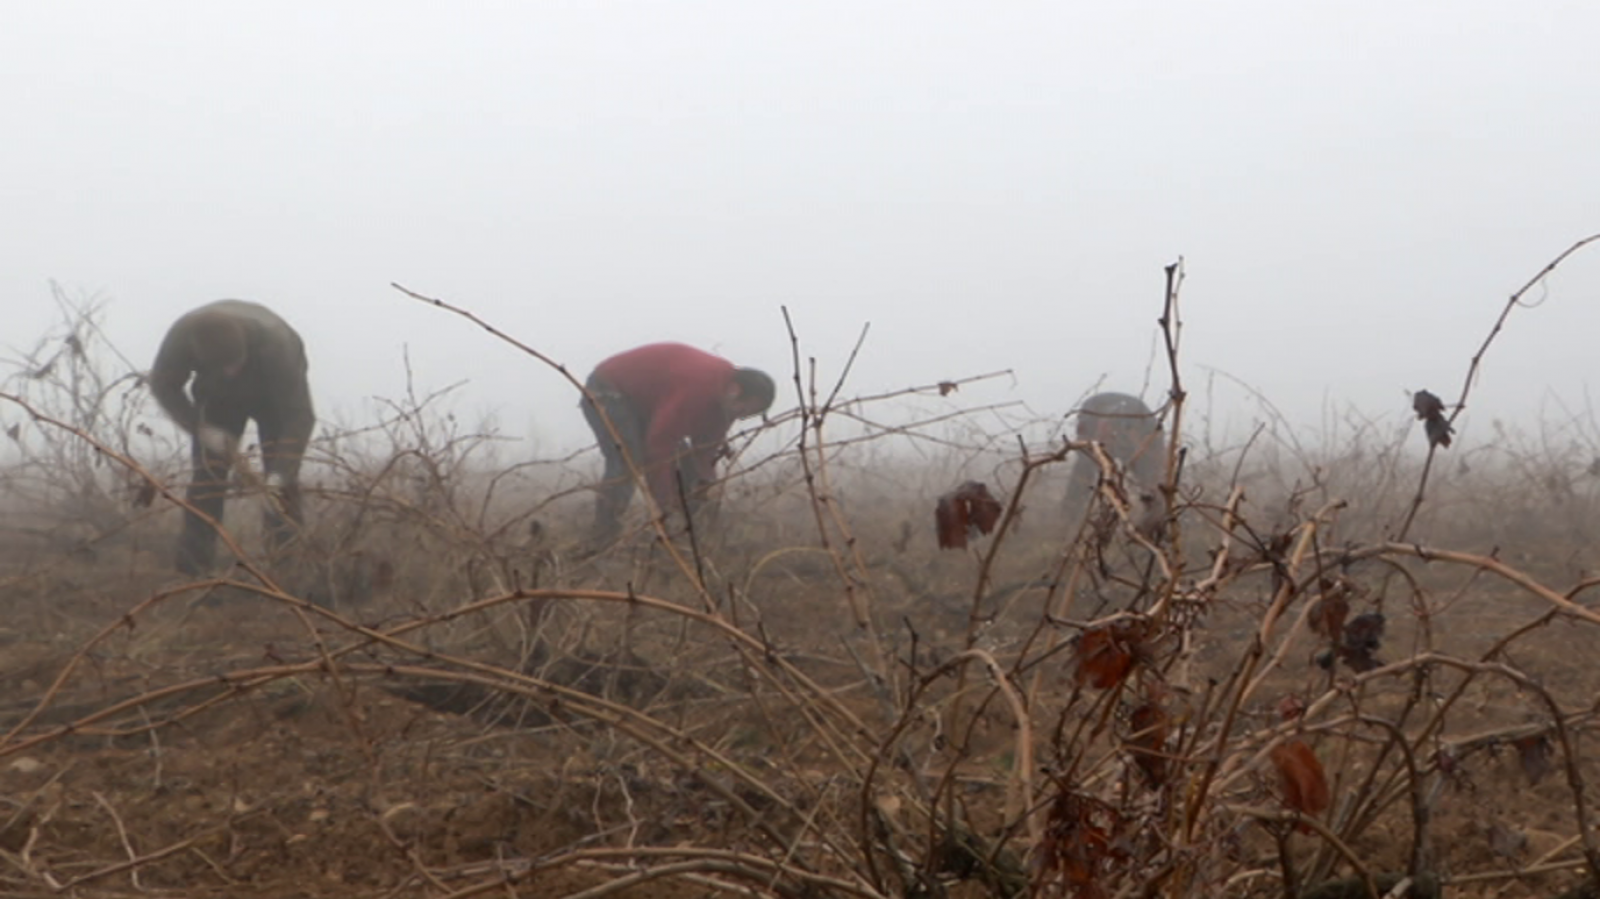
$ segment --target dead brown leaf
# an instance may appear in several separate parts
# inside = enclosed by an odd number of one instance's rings
[[[1121,817],[1114,808],[1094,798],[1062,790],[1053,802],[1048,814],[1043,838],[1035,848],[1031,862],[1035,873],[1032,895],[1060,895],[1082,899],[1100,899],[1106,895],[1101,880],[1114,866],[1128,862],[1128,854],[1120,848],[1123,825]]]
[[[1324,770],[1313,749],[1301,739],[1291,739],[1274,747],[1270,754],[1270,759],[1279,776],[1279,783],[1284,805],[1305,815],[1316,815],[1327,809],[1332,799]]]
[[[1349,610],[1349,603],[1346,590],[1330,590],[1325,587],[1323,595],[1312,608],[1310,615],[1310,623],[1314,632],[1332,641],[1338,640],[1342,633]]]
[[[1167,759],[1163,754],[1168,734],[1170,717],[1165,709],[1154,703],[1146,703],[1134,709],[1129,718],[1129,724],[1132,732],[1127,742],[1132,758],[1151,788],[1158,788],[1164,785],[1167,779]]]
[[[1418,419],[1425,422],[1425,430],[1430,446],[1449,447],[1452,441],[1453,428],[1444,415],[1445,405],[1437,396],[1426,390],[1418,390],[1413,396],[1413,409]]]
[[[1142,621],[1119,621],[1110,625],[1088,629],[1081,634],[1077,640],[1075,679],[1078,684],[1086,684],[1097,689],[1109,689],[1121,683],[1133,668],[1136,661],[1144,652],[1141,645],[1149,627]]]
[[[970,540],[992,532],[1003,511],[1001,503],[990,494],[986,486],[980,482],[968,481],[939,498],[935,511],[937,543],[941,549],[965,548]]]

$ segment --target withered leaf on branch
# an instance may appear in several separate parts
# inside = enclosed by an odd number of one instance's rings
[[[1428,418],[1443,415],[1445,408],[1443,401],[1426,389],[1415,392],[1413,398],[1413,409],[1420,421]]]
[[[1343,643],[1346,649],[1353,653],[1370,658],[1380,647],[1386,625],[1385,615],[1375,611],[1361,614],[1347,622],[1344,629]]]
[[[1099,689],[1108,689],[1116,686],[1124,680],[1141,656],[1148,655],[1142,644],[1149,627],[1145,621],[1122,620],[1109,625],[1088,629],[1079,636],[1076,647],[1075,682]]]
[[[1418,419],[1424,422],[1425,430],[1430,446],[1449,447],[1452,440],[1453,428],[1444,415],[1445,407],[1441,399],[1427,390],[1419,390],[1413,394],[1413,409]]]
[[[1163,754],[1168,732],[1170,716],[1159,704],[1148,702],[1134,709],[1129,717],[1130,734],[1127,745],[1134,761],[1150,787],[1160,788],[1167,781],[1167,759]]]
[[[1430,418],[1425,421],[1425,432],[1429,441],[1430,445],[1448,448],[1451,444],[1452,440],[1453,427],[1443,418]]]
[[[992,531],[1000,518],[1003,508],[1000,502],[991,495],[984,483],[968,481],[940,497],[936,509],[936,533],[940,549],[965,548],[970,540]]]
[[[1095,899],[1106,895],[1100,881],[1113,867],[1127,864],[1129,857],[1123,847],[1124,821],[1113,807],[1096,799],[1062,790],[1053,801],[1047,816],[1043,837],[1033,850],[1030,866],[1034,871],[1033,895],[1061,895],[1085,899]]]
[[[1347,597],[1348,589],[1330,589],[1331,582],[1323,580],[1324,592],[1322,597],[1317,600],[1310,613],[1310,624],[1314,632],[1332,641],[1339,639],[1343,631],[1349,610],[1349,603]]]
[[[1133,655],[1130,648],[1114,639],[1109,628],[1097,628],[1083,633],[1079,641],[1075,679],[1080,684],[1086,683],[1097,689],[1107,689],[1120,683],[1132,669]]]
[[[1374,655],[1380,647],[1386,624],[1385,615],[1375,611],[1361,614],[1344,624],[1342,634],[1333,650],[1319,657],[1319,665],[1330,670],[1335,657],[1342,659],[1350,669],[1359,673],[1373,670],[1382,664]]]
[[[1301,739],[1291,739],[1274,747],[1270,754],[1270,759],[1279,776],[1279,782],[1284,805],[1305,815],[1317,815],[1329,807],[1331,796],[1324,769],[1312,748]]]

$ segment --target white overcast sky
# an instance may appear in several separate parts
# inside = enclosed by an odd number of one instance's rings
[[[460,320],[395,293],[390,281],[461,304],[583,374],[608,353],[655,339],[680,339],[786,376],[790,352],[779,309],[787,304],[824,372],[836,372],[864,322],[873,328],[851,384],[864,394],[1009,367],[1017,374],[958,395],[965,404],[1023,400],[1039,415],[1061,414],[1096,380],[1138,391],[1149,359],[1164,265],[1183,255],[1190,386],[1213,367],[1254,386],[1296,420],[1317,424],[1327,403],[1401,420],[1405,390],[1426,387],[1454,400],[1469,358],[1511,291],[1572,241],[1600,229],[1600,5],[1593,2],[867,2],[16,3],[0,29],[0,302],[6,310],[0,348],[27,346],[57,318],[48,283],[108,300],[107,325],[118,347],[143,367],[173,316],[213,298],[242,297],[273,305],[306,336],[323,416],[353,419],[404,391],[403,347],[424,390],[467,379],[456,403],[465,414],[490,410],[542,452],[585,442],[571,389],[554,373]],[[1556,273],[1538,309],[1519,310],[1491,354],[1472,407],[1477,419],[1529,417],[1552,398],[1579,408],[1595,384],[1600,315],[1600,245]]]

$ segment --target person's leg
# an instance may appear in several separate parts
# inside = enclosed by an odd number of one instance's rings
[[[275,551],[290,542],[304,523],[302,494],[299,483],[299,474],[304,454],[315,426],[315,418],[309,410],[284,411],[273,409],[261,413],[256,418],[263,456],[263,467],[269,491],[263,512],[263,523],[269,546]]]
[[[598,542],[608,542],[615,539],[621,531],[621,521],[635,491],[635,484],[629,459],[638,467],[643,465],[643,422],[625,398],[601,378],[591,376],[585,386],[589,394],[581,403],[583,413],[599,444],[605,464],[601,482],[597,487],[595,515],[591,538]]]
[[[184,497],[191,508],[185,510],[183,528],[179,539],[176,556],[176,567],[182,574],[195,575],[203,573],[213,565],[217,528],[222,526],[232,466],[232,459],[208,452],[196,437],[191,436],[192,476]],[[247,418],[242,409],[233,404],[200,402],[201,424],[220,428],[234,436],[236,442],[242,436]],[[210,517],[216,524],[208,523],[198,512]]]

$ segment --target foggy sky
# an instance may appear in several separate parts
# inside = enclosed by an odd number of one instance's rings
[[[655,339],[685,340],[787,378],[790,353],[779,306],[791,309],[807,354],[832,378],[866,322],[872,328],[847,392],[871,393],[1009,367],[1017,374],[954,396],[965,405],[1020,400],[1038,415],[1060,415],[1094,382],[1139,392],[1152,359],[1164,264],[1185,257],[1186,374],[1197,391],[1211,369],[1256,387],[1295,421],[1318,426],[1330,404],[1403,423],[1406,391],[1425,386],[1453,401],[1471,356],[1510,293],[1575,239],[1600,230],[1600,67],[1594,62],[1600,7],[1591,3],[1216,3],[674,2],[666,3],[38,3],[9,6],[0,38],[3,200],[0,204],[0,353],[28,345],[57,318],[48,283],[108,300],[107,325],[120,351],[145,367],[172,318],[212,298],[239,297],[271,304],[306,336],[322,417],[361,420],[372,396],[399,398],[405,389],[404,349],[423,391],[467,379],[456,404],[467,415],[488,411],[543,452],[587,442],[571,387],[558,375],[460,320],[396,293],[391,281],[466,307],[582,374],[609,353]],[[1600,324],[1600,246],[1564,266],[1492,348],[1467,423],[1522,419],[1586,404]],[[1244,392],[1228,387],[1217,400],[1242,421],[1255,414]]]

